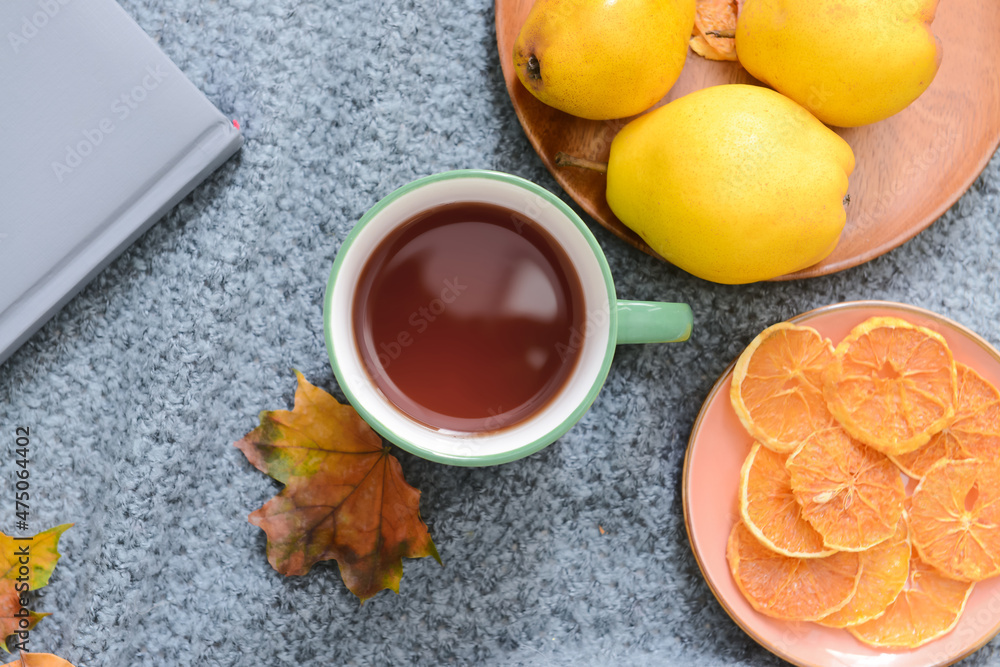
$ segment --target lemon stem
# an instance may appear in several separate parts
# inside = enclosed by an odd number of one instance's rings
[[[569,166],[578,167],[592,170],[597,172],[606,174],[608,165],[606,162],[599,162],[567,154],[561,151],[555,155],[555,164],[560,167]]]
[[[713,30],[711,31],[707,31],[703,34],[713,36],[721,38],[735,38],[735,30]]]

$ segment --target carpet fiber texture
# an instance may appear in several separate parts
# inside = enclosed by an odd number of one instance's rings
[[[810,280],[731,286],[710,284],[636,251],[585,217],[607,254],[621,298],[688,302],[696,315],[689,343],[622,347],[594,407],[558,442],[533,456],[496,468],[466,469],[436,465],[395,449],[409,482],[422,491],[421,509],[443,560],[406,560],[399,596],[386,591],[362,605],[344,588],[335,563],[322,563],[305,577],[282,578],[266,562],[264,534],[246,518],[282,487],[252,467],[232,444],[257,425],[259,411],[291,408],[295,370],[342,399],[325,352],[321,309],[328,272],[342,241],[357,220],[380,198],[416,177],[458,168],[486,168],[523,175],[565,198],[526,140],[506,93],[497,57],[492,0],[347,0],[304,2],[289,0],[122,0],[122,5],[222,112],[241,121],[246,147],[132,246],[0,368],[0,417],[6,453],[15,426],[29,426],[33,435],[32,516],[36,527],[75,522],[62,540],[63,559],[33,608],[51,613],[31,635],[31,650],[56,652],[80,667],[190,665],[779,665],[783,662],[756,644],[726,614],[703,579],[686,537],[680,483],[688,436],[705,395],[734,358],[762,328],[810,309],[846,300],[883,299],[912,303],[954,319],[1000,346],[997,248],[1000,235],[1000,157],[941,219],[902,247],[857,268]],[[4,456],[0,528],[13,533],[13,457]],[[1000,640],[994,640],[961,664],[976,667],[1000,663]]]

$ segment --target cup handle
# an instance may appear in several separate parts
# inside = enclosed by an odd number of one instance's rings
[[[682,303],[671,303],[619,300],[617,304],[618,326],[617,344],[675,342],[688,341],[692,330],[693,316],[690,306]]]

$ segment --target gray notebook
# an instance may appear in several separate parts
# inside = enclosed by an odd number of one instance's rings
[[[172,63],[114,0],[0,0],[0,364],[114,257],[242,146],[242,135]]]

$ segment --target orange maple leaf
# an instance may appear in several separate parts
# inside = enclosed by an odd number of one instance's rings
[[[71,663],[55,655],[46,653],[30,653],[21,651],[19,660],[4,664],[0,667],[74,667]]]
[[[235,444],[257,469],[285,484],[285,489],[249,516],[250,523],[263,529],[268,536],[267,555],[269,563],[282,575],[305,575],[319,560],[336,560],[346,586],[363,602],[387,587],[398,593],[403,557],[416,558],[431,556],[442,563],[419,511],[420,492],[405,482],[399,462],[352,407],[338,403],[331,395],[309,383],[299,371],[293,411],[261,412],[260,425]]]
[[[16,539],[0,532],[0,648],[7,652],[6,638],[18,632],[31,630],[41,618],[50,614],[31,612],[24,608],[25,593],[45,587],[61,555],[57,550],[59,538],[72,524],[65,524],[48,529],[28,539]]]

